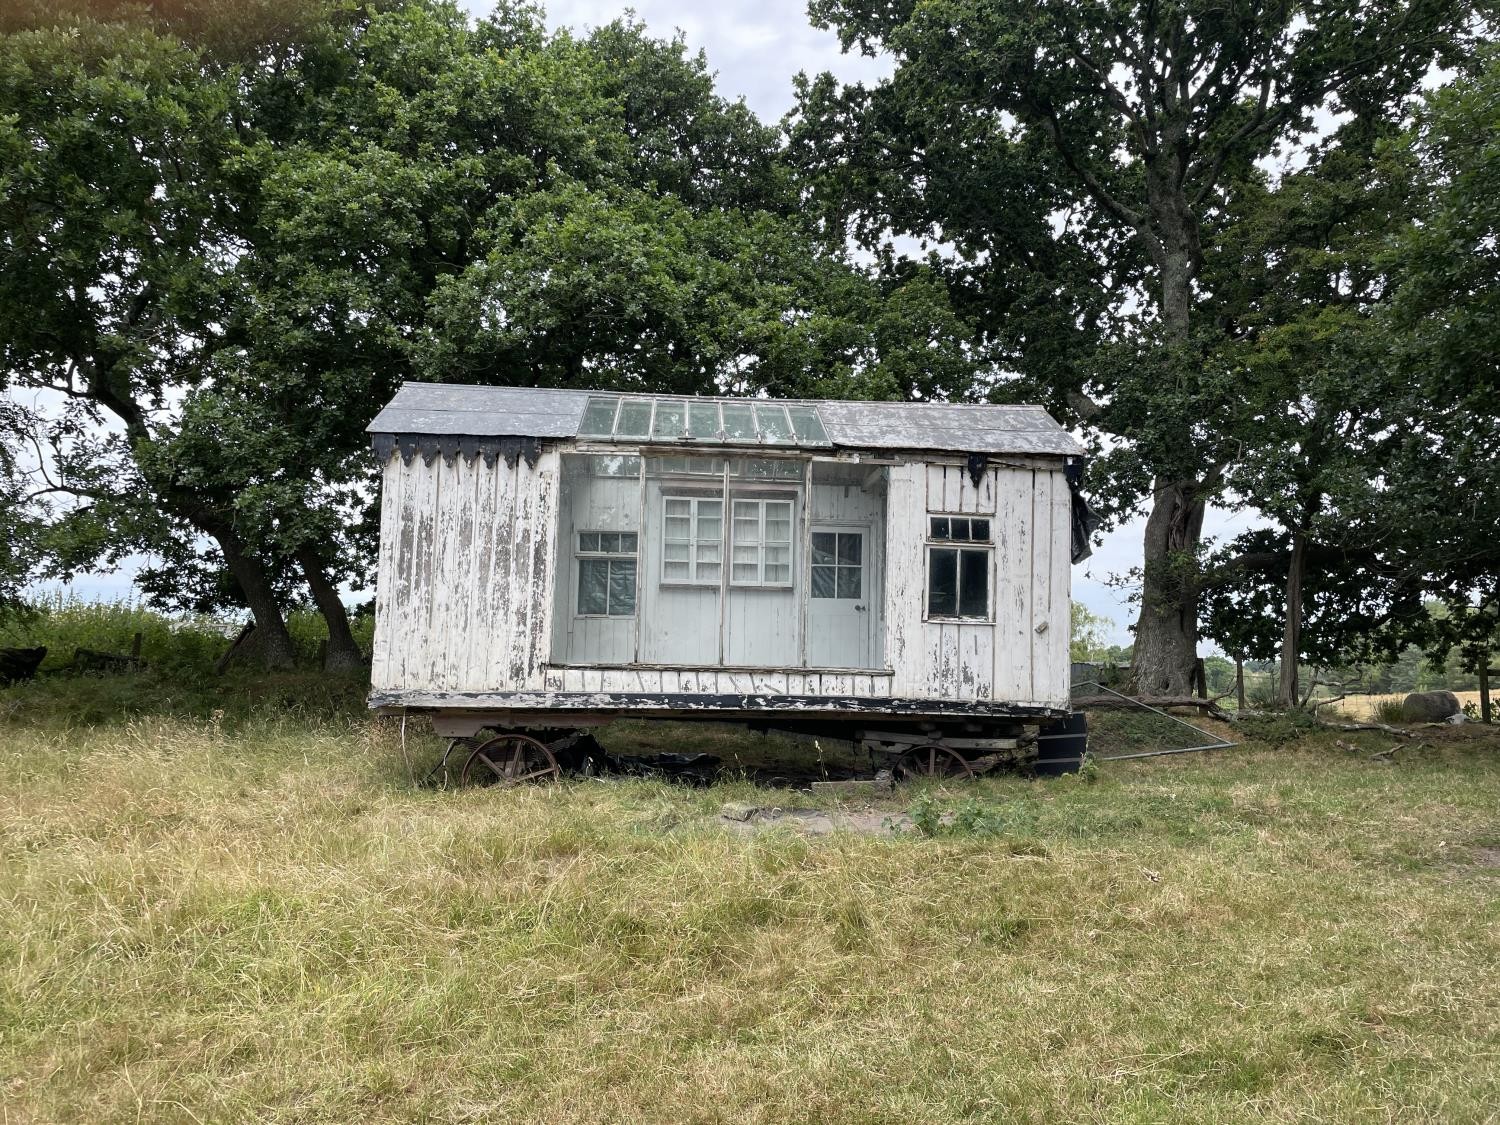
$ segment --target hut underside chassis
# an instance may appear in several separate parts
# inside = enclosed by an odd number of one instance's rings
[[[371,706],[379,714],[429,714],[435,733],[476,748],[464,770],[510,782],[558,775],[558,757],[590,730],[624,717],[741,725],[756,731],[849,741],[870,758],[873,773],[885,768],[896,778],[973,777],[999,767],[1030,763],[1075,768],[1082,755],[1081,737],[1070,713],[1054,708],[979,701],[969,702],[887,698],[816,697],[650,693],[400,693],[372,695]]]

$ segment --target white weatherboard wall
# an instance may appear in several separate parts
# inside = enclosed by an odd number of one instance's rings
[[[488,468],[483,458],[434,458],[429,465],[418,455],[408,465],[396,454],[384,465],[376,624],[372,661],[372,686],[375,691],[444,692],[542,689],[551,629],[551,564],[555,549],[559,457],[555,450],[544,451],[533,469],[521,458],[512,469],[501,459]]]
[[[1069,694],[1070,494],[1062,471],[1027,467],[989,467],[976,487],[964,464],[904,464],[891,467],[888,511],[886,595],[887,656],[894,673],[893,693],[898,697],[975,700],[1067,707]],[[990,579],[992,621],[925,621],[927,522],[930,514],[985,515],[993,520],[994,545]]]

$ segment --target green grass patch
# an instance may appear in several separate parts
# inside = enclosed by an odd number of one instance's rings
[[[1500,764],[1493,740],[1446,741],[1381,764],[1360,744],[1316,737],[1285,745],[1099,766],[1096,781],[1004,779],[896,792],[873,803],[893,816],[929,805],[933,831],[809,838],[787,828],[736,836],[717,817],[736,785],[698,791],[649,780],[582,781],[524,791],[419,789],[411,783],[437,759],[439,739],[333,709],[287,713],[268,706],[226,718],[145,717],[93,727],[8,722],[0,733],[0,1119],[22,1121],[440,1121],[1487,1120],[1499,1102]],[[613,750],[707,747],[746,758],[791,747],[723,730],[626,725],[605,733]],[[755,789],[758,804],[837,804],[834,796]]]

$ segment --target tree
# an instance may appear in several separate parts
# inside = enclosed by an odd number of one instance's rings
[[[290,664],[292,649],[275,592],[273,567],[245,542],[229,509],[195,485],[191,472],[162,454],[162,441],[171,432],[174,396],[206,379],[219,338],[234,269],[221,231],[233,221],[223,172],[241,148],[230,110],[236,93],[232,73],[208,74],[198,53],[141,22],[100,22],[84,16],[72,25],[10,31],[0,42],[0,148],[7,171],[0,185],[0,217],[7,235],[0,267],[0,371],[21,385],[59,394],[73,403],[99,434],[120,433],[122,442],[98,441],[98,451],[123,453],[165,514],[212,540],[264,638],[264,651],[270,664]],[[101,473],[96,455],[89,475],[93,484],[112,473]]]
[[[898,60],[895,75],[872,90],[836,92],[828,80],[806,88],[794,127],[807,164],[837,166],[817,182],[844,192],[839,207],[866,216],[855,228],[869,241],[883,241],[884,228],[920,237],[938,231],[958,252],[946,271],[960,289],[977,284],[1007,295],[994,309],[1023,316],[1024,326],[988,329],[1043,359],[1019,367],[1052,380],[1055,399],[1069,399],[1089,422],[1132,443],[1111,474],[1117,487],[1151,497],[1144,542],[1144,586],[1134,648],[1136,685],[1145,692],[1186,693],[1195,661],[1201,587],[1199,551],[1205,505],[1219,494],[1239,451],[1234,432],[1242,390],[1216,354],[1225,339],[1201,280],[1205,263],[1243,179],[1311,130],[1315,113],[1397,107],[1434,62],[1448,60],[1468,36],[1471,6],[1444,0],[1383,0],[1318,6],[1135,3],[813,0],[814,20],[837,29],[845,48],[883,49]],[[1016,295],[1041,291],[1083,332],[1062,330],[1057,337],[1086,345],[1081,359],[1057,359],[1046,321]],[[904,169],[918,174],[900,207],[886,207],[885,184]],[[1060,260],[1038,266],[1037,231],[1050,224]],[[1089,318],[1090,298],[1102,277],[1111,307]]]

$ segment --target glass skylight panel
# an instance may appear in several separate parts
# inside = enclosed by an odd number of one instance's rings
[[[652,431],[652,437],[667,440],[680,440],[685,434],[685,404],[679,401],[662,399],[656,401],[655,419]]]
[[[615,416],[618,400],[606,397],[589,397],[579,432],[582,436],[603,437],[613,436]]]
[[[694,402],[687,403],[688,417],[687,433],[689,437],[696,440],[712,441],[717,438],[719,431],[719,403],[712,401]]]
[[[794,405],[787,408],[798,441],[802,444],[829,444],[828,439],[818,414],[814,407],[803,405]]]
[[[618,438],[647,438],[651,432],[653,400],[628,398],[622,400],[614,434]]]
[[[786,444],[791,442],[792,434],[785,407],[778,404],[756,404],[755,409],[756,424],[762,441],[767,443]]]
[[[722,406],[724,437],[731,441],[757,441],[757,435],[752,408],[749,404],[725,402]]]

